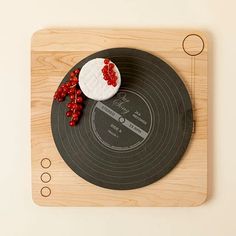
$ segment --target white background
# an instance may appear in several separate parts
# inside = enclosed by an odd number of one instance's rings
[[[235,172],[236,168],[235,136],[236,132],[236,78],[235,74],[236,64],[236,29],[235,25],[236,17],[236,0],[115,0],[93,0],[27,0],[0,0],[0,97],[1,101],[0,136],[0,236],[52,235],[105,236],[142,236],[146,235],[205,236],[232,236],[236,235],[236,176]],[[210,44],[212,52],[209,58],[209,96],[210,128],[209,132],[210,196],[208,202],[199,207],[193,208],[45,208],[36,206],[31,200],[30,135],[30,42],[31,36],[37,29],[54,26],[83,26],[138,27],[199,28],[210,32]]]

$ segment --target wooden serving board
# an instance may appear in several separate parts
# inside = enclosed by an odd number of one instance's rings
[[[39,205],[46,206],[196,206],[201,204],[206,200],[207,194],[207,40],[204,33],[189,30],[127,29],[72,29],[46,29],[38,31],[33,35],[31,49],[32,56],[31,73],[31,118],[32,176],[32,193],[34,202]],[[184,82],[191,96],[194,112],[195,128],[187,151],[178,165],[167,175],[155,183],[142,188],[131,190],[112,190],[99,187],[88,182],[76,175],[65,163],[58,152],[54,143],[50,126],[50,116],[53,94],[66,73],[78,62],[85,57],[97,51],[116,47],[129,47],[144,50],[158,56],[174,68]]]

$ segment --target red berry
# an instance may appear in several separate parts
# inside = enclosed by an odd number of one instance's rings
[[[59,99],[58,97],[58,102],[62,102],[64,99],[60,97]]]
[[[72,116],[72,118],[78,118],[79,116],[79,114],[77,113],[73,113]]]
[[[73,72],[76,74],[77,74],[81,71],[78,69],[77,69]]]
[[[83,98],[80,96],[79,97],[78,96],[76,100],[78,103],[82,103],[83,102]]]
[[[82,92],[79,88],[76,92],[76,93],[78,96],[82,94]]]
[[[106,58],[104,61],[105,64],[109,64],[110,60]]]
[[[107,82],[108,85],[111,85],[112,83],[111,79],[110,81],[109,79]]]
[[[68,93],[70,94],[74,94],[75,92],[75,88],[70,88]]]
[[[69,122],[70,127],[71,126],[75,126],[75,120],[74,122],[73,120]]]
[[[57,96],[57,98],[60,98],[61,97],[61,93],[58,93]]]
[[[102,74],[105,76],[109,76],[109,73],[107,72]]]
[[[103,79],[104,77],[104,80],[109,80],[110,79],[109,75],[104,75]]]
[[[109,72],[111,73],[109,74],[112,79],[113,77],[117,75],[113,72]]]
[[[72,111],[67,111],[66,114],[67,117],[71,117],[72,115]]]
[[[113,69],[114,68],[114,64],[112,63],[109,64],[109,70],[110,68]]]
[[[74,111],[73,105],[72,103],[71,107],[68,108],[72,111]]]
[[[111,71],[109,71],[110,76],[115,76],[116,74],[113,70]]]
[[[67,94],[69,90],[68,87],[65,87],[63,90],[63,92]]]
[[[64,92],[62,92],[61,95],[61,97],[64,97],[62,98],[66,97],[66,93]]]
[[[71,85],[70,81],[69,83],[68,81],[65,85],[66,87],[70,87]]]
[[[102,73],[104,74],[108,72],[108,66],[107,65],[102,68]]]
[[[75,95],[73,94],[71,94],[70,97],[71,100],[74,100],[75,99]]]
[[[79,78],[75,77],[73,78],[73,82],[78,83],[78,79]]]
[[[72,71],[70,74],[70,77],[74,77],[75,75],[74,71],[73,73]]]
[[[64,90],[63,89],[61,86],[60,88],[58,88],[57,92],[60,93]]]
[[[117,78],[113,77],[111,79],[112,82],[116,82],[117,80]]]
[[[72,108],[72,103],[68,103],[67,106],[67,108]]]
[[[74,104],[73,107],[74,110],[77,111],[81,111],[83,108],[84,107],[80,104]]]
[[[73,121],[77,122],[79,118],[77,116],[76,118],[72,118],[72,122]]]
[[[116,81],[112,81],[112,86],[115,87],[116,87],[117,84]]]

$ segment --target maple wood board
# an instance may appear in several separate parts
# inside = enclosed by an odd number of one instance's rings
[[[32,196],[35,203],[44,206],[196,206],[201,204],[207,199],[207,125],[208,121],[207,110],[207,39],[205,33],[192,30],[138,29],[106,29],[84,28],[65,28],[63,29],[46,29],[38,31],[32,36],[31,55],[31,122]],[[192,101],[195,128],[187,151],[176,167],[168,174],[157,182],[142,188],[130,190],[112,190],[99,187],[86,181],[74,173],[65,163],[58,152],[53,140],[50,124],[51,108],[53,95],[59,84],[66,74],[74,65],[87,56],[100,50],[118,47],[129,47],[147,51],[159,57],[173,67],[185,84],[190,94]]]

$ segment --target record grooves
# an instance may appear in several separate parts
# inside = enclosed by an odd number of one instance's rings
[[[98,52],[86,58],[77,64],[71,71],[75,68],[80,68],[89,60],[100,57],[109,58],[118,66],[122,76],[122,84],[118,93],[113,98],[99,103],[88,99],[85,102],[85,108],[78,126],[72,128],[67,125],[68,121],[64,114],[66,109],[66,103],[59,103],[53,102],[51,114],[51,124],[53,137],[58,150],[64,160],[73,171],[89,182],[105,188],[125,190],[143,187],[157,181],[171,171],[180,160],[186,150],[191,137],[193,121],[191,100],[183,82],[171,67],[159,58],[143,51],[127,48],[115,48]],[[68,79],[69,71],[64,80]]]

